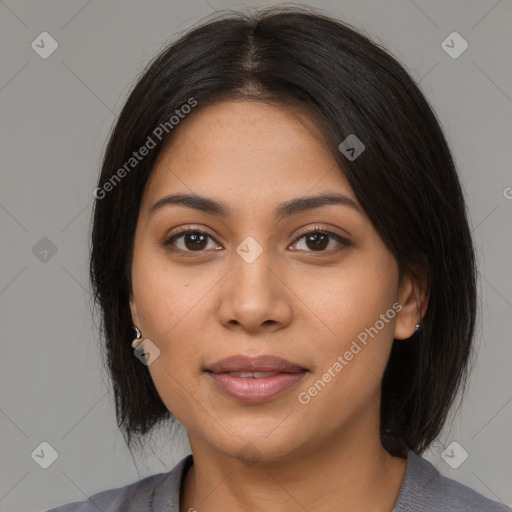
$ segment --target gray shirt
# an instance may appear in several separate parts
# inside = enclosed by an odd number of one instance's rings
[[[397,500],[391,512],[510,512],[509,508],[502,504],[488,499],[469,488],[455,481],[442,476],[432,464],[410,450],[407,457],[407,467]],[[126,486],[97,493],[85,501],[72,503],[52,509],[49,512],[179,512],[179,499],[182,479],[193,462],[192,455],[188,455],[177,464],[170,472],[153,475]]]

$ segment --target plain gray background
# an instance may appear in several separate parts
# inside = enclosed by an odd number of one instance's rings
[[[0,82],[2,187],[0,193],[0,220],[2,228],[2,262],[0,276],[0,300],[2,344],[0,414],[1,446],[0,511],[34,511],[77,500],[104,489],[120,486],[151,474],[170,470],[189,450],[184,433],[174,438],[162,431],[156,438],[155,449],[132,459],[117,428],[106,374],[101,368],[96,327],[91,316],[88,280],[88,233],[93,194],[101,156],[111,126],[136,77],[150,58],[178,34],[216,10],[270,4],[266,2],[229,2],[225,0],[124,1],[76,0],[68,1],[2,0],[0,4],[0,27],[2,55]],[[354,25],[391,51],[406,66],[436,110],[454,154],[469,205],[471,223],[480,262],[481,315],[476,340],[475,366],[463,405],[426,456],[445,474],[508,506],[512,505],[512,388],[510,379],[512,295],[511,272],[511,244],[512,177],[510,171],[512,76],[510,62],[512,7],[511,0],[406,0],[324,1],[309,4]],[[58,42],[58,49],[44,60],[30,45],[45,30]],[[440,45],[455,30],[470,45],[462,55],[453,59]],[[468,458],[455,470],[440,455],[454,440],[468,452]],[[40,467],[31,453],[50,453],[41,443],[48,442],[59,456],[46,470]]]

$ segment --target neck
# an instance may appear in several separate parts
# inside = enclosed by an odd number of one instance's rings
[[[222,510],[226,512],[249,510],[256,512],[270,510],[277,512],[294,512],[298,510],[313,510],[345,512],[356,510],[366,512],[391,511],[398,495],[405,472],[406,460],[389,455],[381,445],[379,436],[368,436],[369,432],[358,431],[355,436],[335,436],[322,442],[322,447],[318,445],[294,451],[293,455],[277,458],[264,457],[253,463],[242,462],[239,458],[230,457],[195,439],[190,439],[195,462],[185,477],[180,504],[180,512],[195,510],[202,512]]]

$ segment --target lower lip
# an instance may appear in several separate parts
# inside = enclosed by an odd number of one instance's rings
[[[307,372],[303,371],[302,372],[288,373],[283,372],[270,377],[257,379],[255,378],[245,378],[235,377],[225,373],[219,373],[207,372],[207,374],[219,390],[230,396],[242,401],[250,403],[259,403],[267,401],[277,396],[282,394],[298,383],[304,376]]]

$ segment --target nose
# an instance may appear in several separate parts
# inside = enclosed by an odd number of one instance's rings
[[[263,250],[259,257],[250,263],[235,254],[233,258],[233,267],[221,282],[219,288],[219,300],[218,313],[220,322],[226,327],[231,329],[237,327],[253,333],[262,332],[274,332],[287,326],[291,322],[293,314],[292,303],[293,293],[286,284],[286,278],[275,261],[271,261],[269,251]]]

